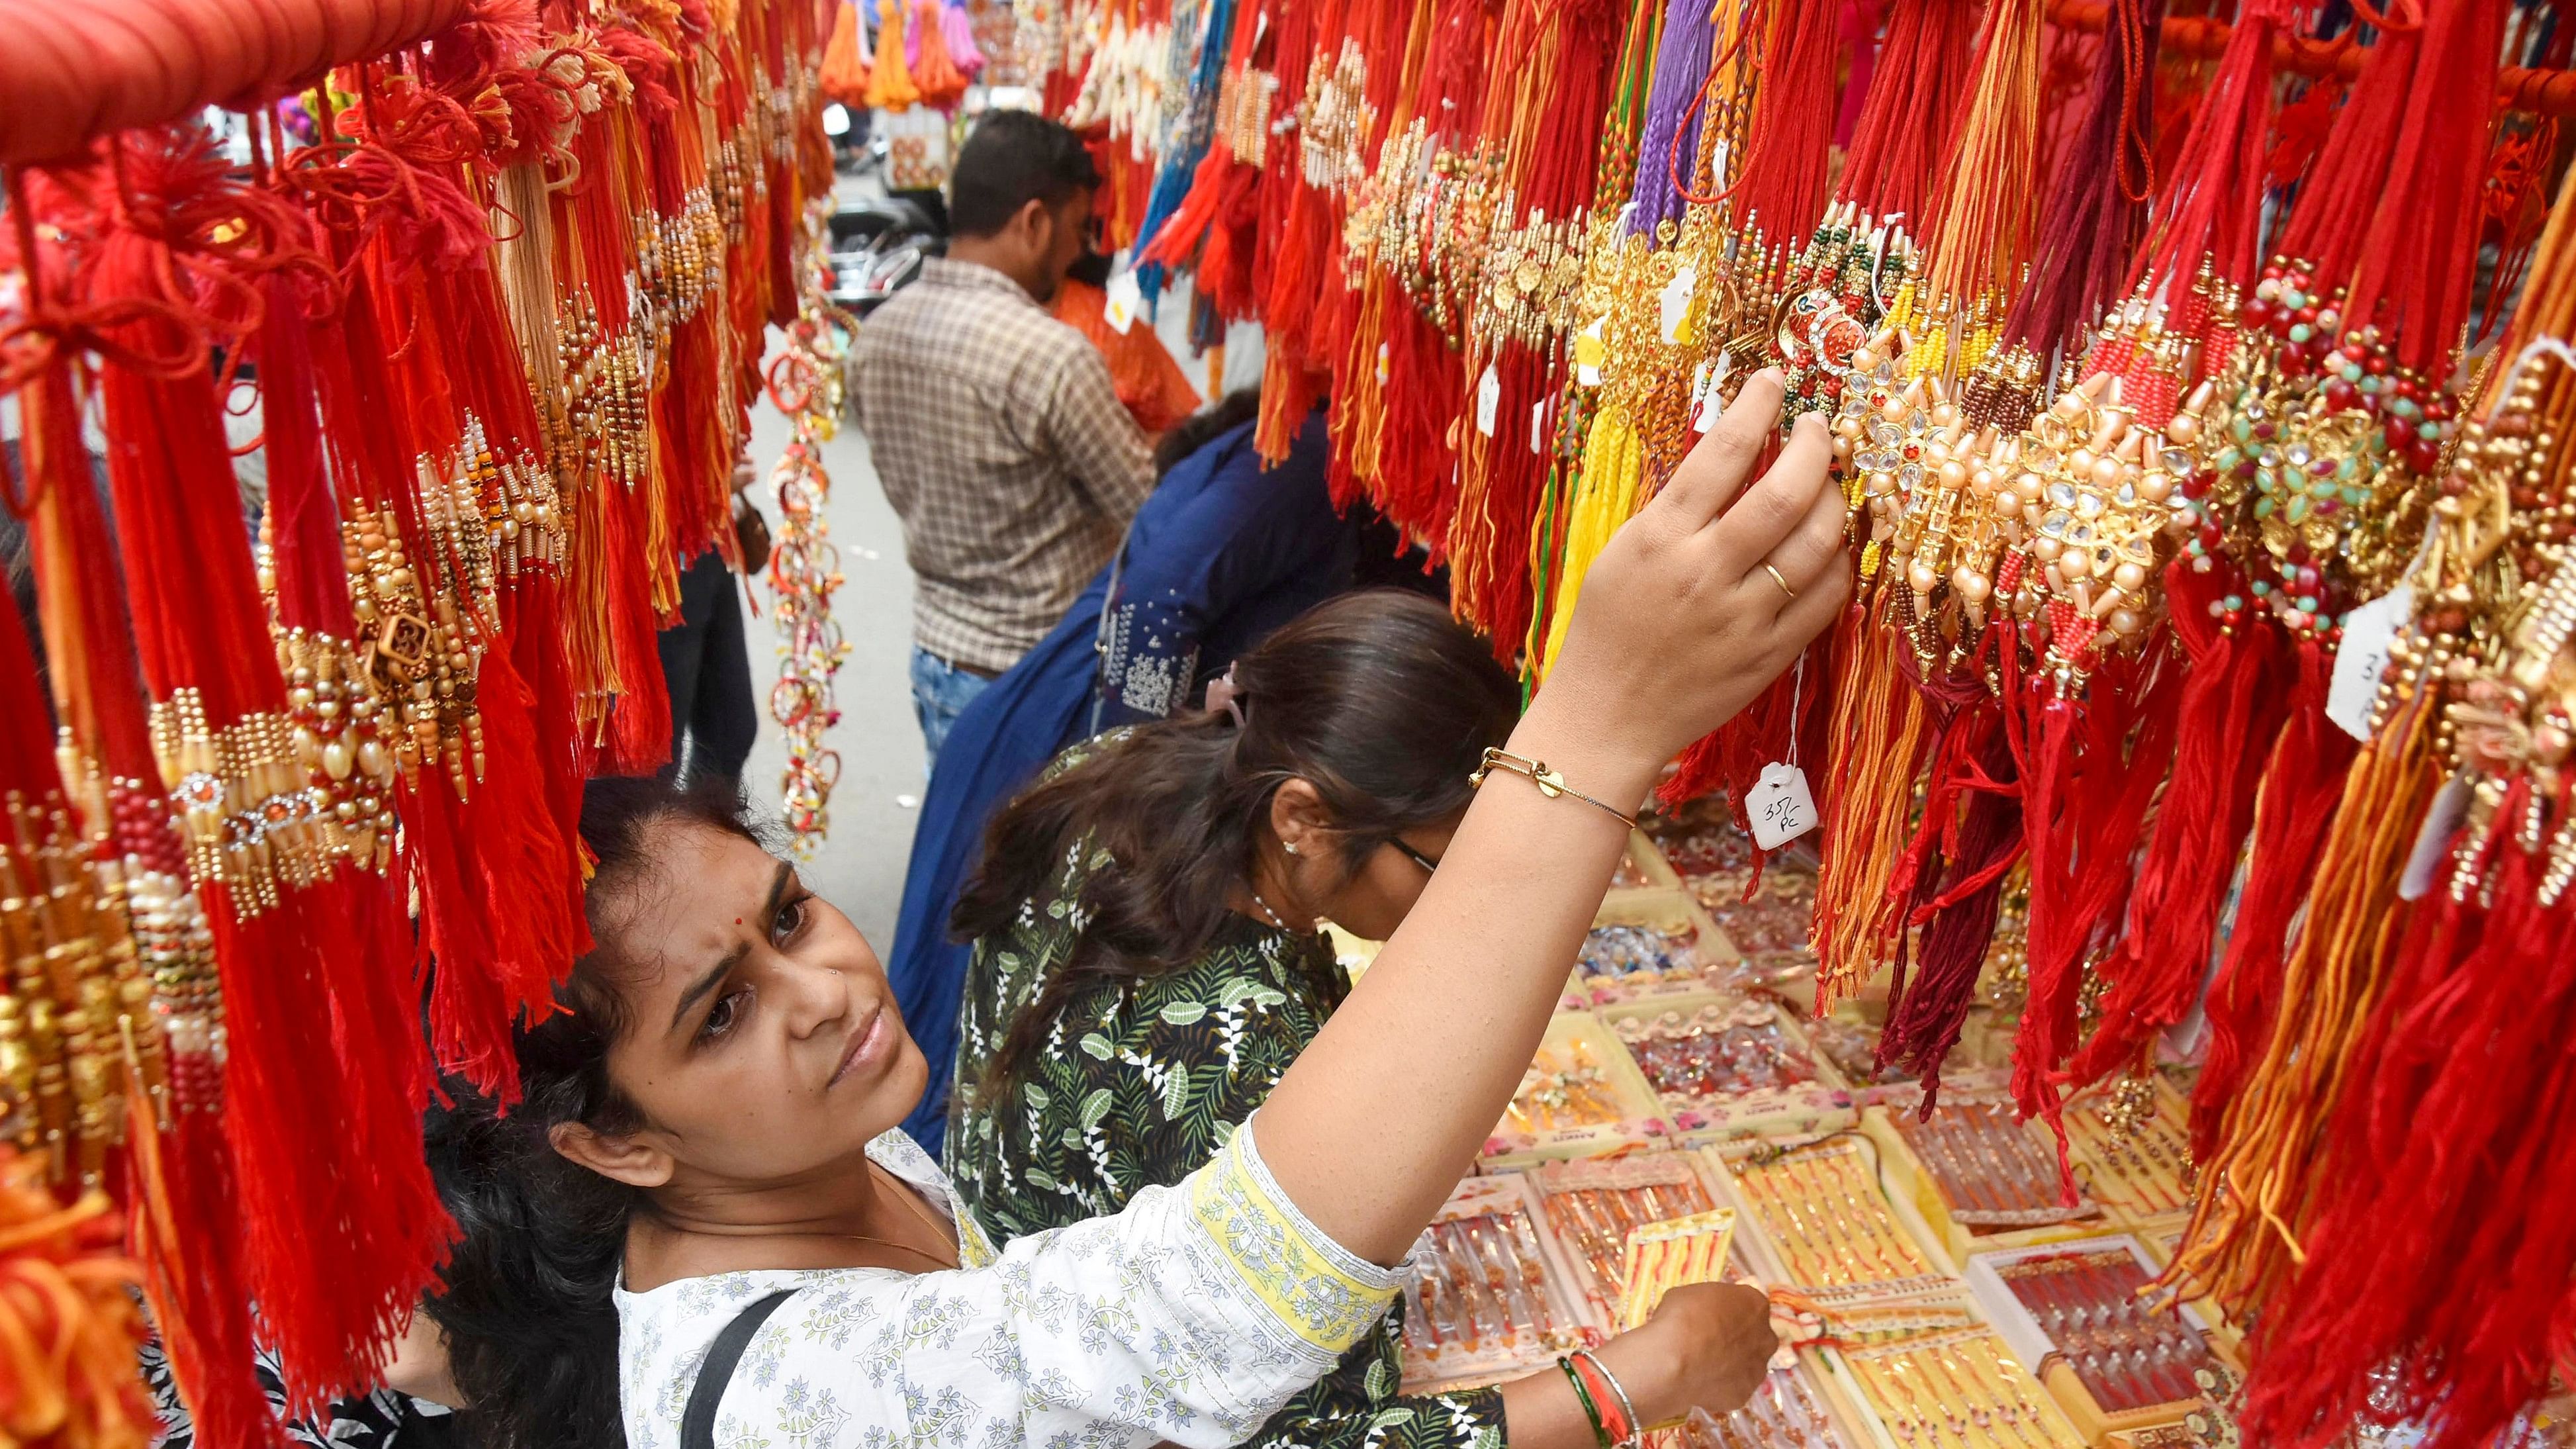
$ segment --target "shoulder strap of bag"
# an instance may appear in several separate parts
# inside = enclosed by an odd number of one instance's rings
[[[749,1342],[768,1319],[797,1290],[792,1288],[776,1291],[745,1306],[715,1337],[701,1366],[687,1402],[681,1426],[680,1449],[714,1449],[713,1428],[720,1401]]]

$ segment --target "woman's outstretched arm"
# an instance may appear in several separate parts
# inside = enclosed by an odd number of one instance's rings
[[[1256,1119],[1257,1148],[1281,1188],[1320,1230],[1363,1259],[1388,1264],[1400,1261],[1499,1119],[1532,1056],[1627,835],[1610,813],[1569,797],[1548,798],[1528,780],[1496,771],[1480,792],[1424,895],[1345,1005],[1293,1066]],[[1627,810],[1643,799],[1661,764],[1749,703],[1837,615],[1849,590],[1842,498],[1827,485],[1828,442],[1819,418],[1803,417],[1768,471],[1746,483],[1774,427],[1782,392],[1776,373],[1755,377],[1655,500],[1622,528],[1592,567],[1556,666],[1512,737],[1510,751],[1554,767],[1573,788]]]

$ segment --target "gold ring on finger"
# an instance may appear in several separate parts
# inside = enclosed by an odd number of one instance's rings
[[[1789,599],[1794,600],[1797,596],[1797,592],[1774,565],[1766,561],[1761,566]]]

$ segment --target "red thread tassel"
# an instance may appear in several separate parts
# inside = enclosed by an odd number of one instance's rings
[[[2153,1035],[2182,1021],[2193,1009],[2210,968],[2211,945],[2241,846],[2253,824],[2259,770],[2288,716],[2288,664],[2277,633],[2261,623],[2244,629],[2224,629],[2208,608],[2232,589],[2219,572],[2195,573],[2184,559],[2165,571],[2172,624],[2189,665],[2178,708],[2179,732],[2172,775],[2138,874],[2127,931],[2103,972],[2109,983],[2101,1004],[2101,1026],[2068,1068],[2076,1083],[2094,1082],[2134,1064]]]
[[[2080,704],[2057,696],[2047,679],[2022,672],[2016,650],[2005,661],[2005,728],[2021,778],[2031,874],[2028,943],[2029,996],[2013,1054],[2013,1093],[2023,1115],[2045,1117],[2058,1138],[2063,1202],[2072,1207],[2076,1196],[2063,1121],[2063,1062],[2074,1047],[2085,952],[2099,933],[2118,922],[2130,881],[2131,849],[2171,761],[2175,672],[2157,669],[2159,646],[2151,640],[2141,664],[2115,659],[2105,665]]]
[[[2257,797],[2247,873],[2227,943],[2226,958],[2210,990],[2207,1007],[2209,1037],[2203,1072],[2193,1094],[2193,1152],[2206,1160],[2216,1150],[2227,1109],[2244,1086],[2272,1032],[2292,922],[2311,884],[2358,742],[2324,716],[2323,707],[2333,661],[2318,644],[2303,641],[2295,661],[2295,687],[2288,702],[2288,720],[2268,758]]]

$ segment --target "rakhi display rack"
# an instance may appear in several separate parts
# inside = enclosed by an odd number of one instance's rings
[[[1606,1339],[1606,1320],[1592,1310],[1543,1224],[1536,1191],[1521,1173],[1471,1177],[1458,1186],[1417,1245],[1414,1274],[1405,1287],[1405,1386],[1409,1393],[1494,1382],[1547,1364],[1576,1348],[1594,1346]]]
[[[2087,1439],[2099,1440],[2111,1431],[2180,1422],[2204,1400],[2203,1372],[2216,1360],[2202,1321],[2188,1308],[2159,1306],[2145,1295],[2158,1270],[2143,1244],[2123,1233],[1987,1254],[1970,1263],[1967,1277],[1979,1306],[2023,1362],[2032,1364]]]

